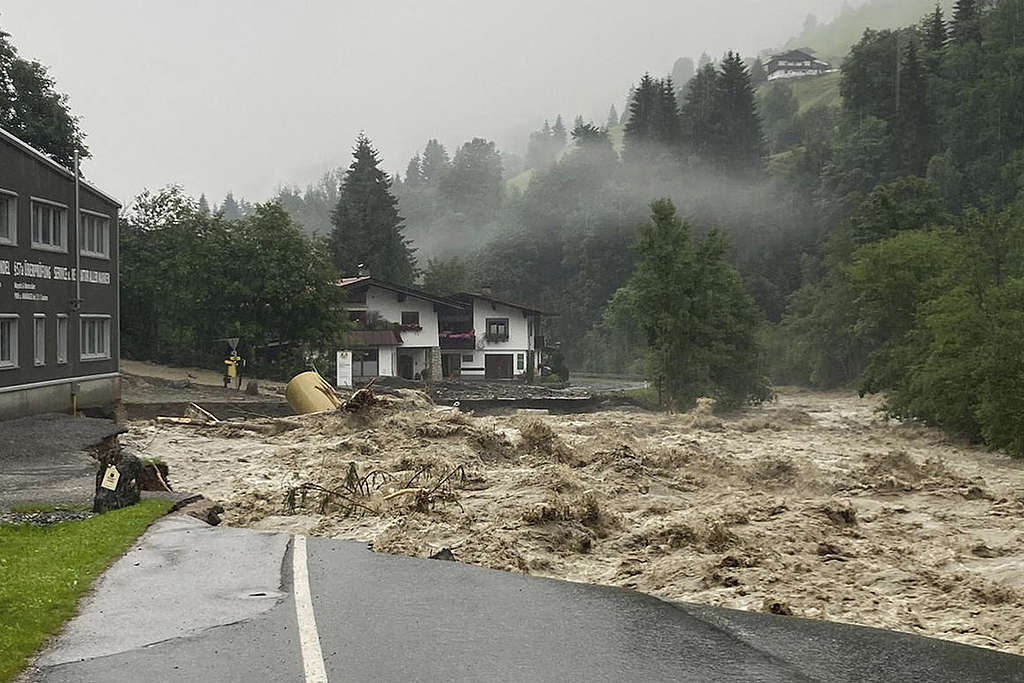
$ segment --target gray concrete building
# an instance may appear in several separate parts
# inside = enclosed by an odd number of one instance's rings
[[[119,353],[118,201],[83,181],[76,185],[75,174],[8,132],[0,128],[0,420],[45,412],[111,409],[120,400]]]

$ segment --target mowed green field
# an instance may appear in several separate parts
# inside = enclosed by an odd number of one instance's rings
[[[793,93],[800,105],[800,113],[804,112],[814,106],[821,105],[836,107],[841,106],[840,83],[842,73],[837,72],[818,76],[814,76],[762,84],[758,89],[758,94],[763,95],[765,91],[780,82],[787,83],[791,88]]]

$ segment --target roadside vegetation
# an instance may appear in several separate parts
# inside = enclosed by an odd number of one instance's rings
[[[61,523],[50,526],[0,525],[0,683],[11,681],[21,670],[30,656],[74,614],[77,603],[99,574],[126,551],[134,540],[153,522],[166,513],[170,506],[168,501],[146,500],[134,506],[79,521]]]

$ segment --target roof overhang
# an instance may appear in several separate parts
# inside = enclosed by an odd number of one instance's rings
[[[4,139],[23,152],[73,181],[75,177],[74,172],[66,168],[5,129],[0,128],[0,138]],[[117,200],[84,180],[80,179],[80,185],[98,196],[122,209],[122,204]]]

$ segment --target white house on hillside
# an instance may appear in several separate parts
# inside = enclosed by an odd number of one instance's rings
[[[768,80],[774,80],[818,75],[832,71],[832,66],[828,63],[817,59],[811,55],[801,50],[795,50],[771,57],[766,65]]]

